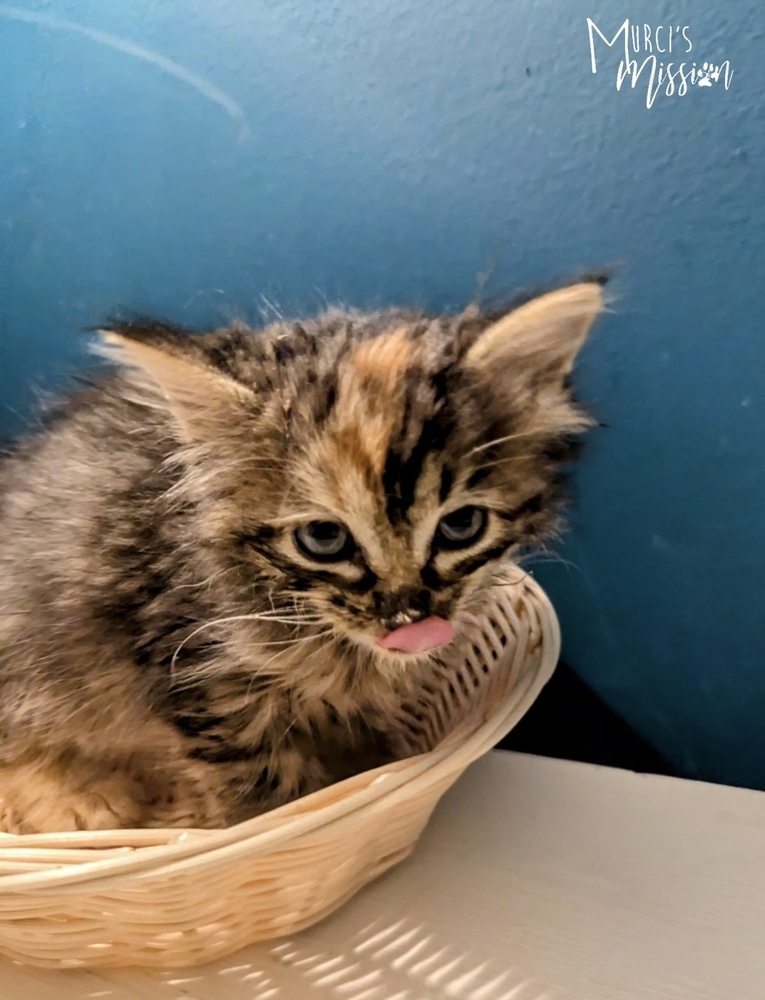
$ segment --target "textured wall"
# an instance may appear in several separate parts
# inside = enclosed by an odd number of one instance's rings
[[[2,402],[6,429],[17,427],[30,402],[29,381],[49,381],[80,358],[76,332],[118,305],[153,311],[186,323],[218,323],[238,313],[255,318],[274,301],[288,311],[314,309],[328,299],[371,305],[395,302],[451,307],[465,304],[490,269],[486,293],[497,294],[619,260],[618,304],[582,360],[582,386],[609,427],[599,432],[578,477],[579,511],[566,555],[575,566],[544,565],[537,571],[560,606],[569,660],[592,685],[688,774],[765,787],[765,427],[763,305],[763,8],[757,0],[697,1],[683,12],[646,0],[639,14],[649,25],[687,24],[692,53],[676,40],[675,59],[730,61],[732,80],[646,103],[645,71],[634,91],[614,87],[618,54],[596,38],[597,74],[591,74],[587,16],[610,38],[629,12],[613,2],[473,0],[273,0],[133,0],[130,4],[59,0],[0,8],[4,102]]]

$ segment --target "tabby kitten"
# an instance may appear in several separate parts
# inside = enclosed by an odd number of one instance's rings
[[[592,422],[571,401],[568,377],[577,353],[603,304],[601,282],[592,280],[550,293],[499,316],[472,309],[454,318],[390,311],[368,315],[332,312],[307,323],[279,323],[257,332],[238,326],[198,336],[160,323],[132,323],[101,332],[101,348],[120,369],[77,394],[0,464],[0,793],[3,828],[21,832],[178,825],[216,827],[240,820],[407,752],[395,718],[409,687],[433,668],[433,652],[454,640],[462,611],[481,602],[500,568],[521,548],[552,536],[559,520],[562,464],[570,457],[571,438]]]

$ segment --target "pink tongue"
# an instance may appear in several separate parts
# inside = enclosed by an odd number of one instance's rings
[[[411,653],[424,652],[450,643],[457,633],[451,623],[441,618],[431,617],[421,621],[405,625],[391,632],[383,638],[378,639],[378,645],[385,649]]]

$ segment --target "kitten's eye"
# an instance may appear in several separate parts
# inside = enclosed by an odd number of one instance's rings
[[[485,509],[473,506],[465,506],[445,516],[439,523],[436,535],[436,542],[445,548],[458,549],[475,543],[485,531],[489,519]]]
[[[355,549],[355,543],[349,531],[341,524],[329,521],[314,521],[303,525],[295,531],[295,540],[302,553],[316,561],[325,561],[332,562],[341,560],[349,557]]]

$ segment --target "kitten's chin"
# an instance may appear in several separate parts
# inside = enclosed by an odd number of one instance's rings
[[[373,655],[379,667],[390,669],[410,668],[431,661],[447,647],[441,646],[427,651],[407,652],[396,650],[387,650],[377,646],[372,646]]]

